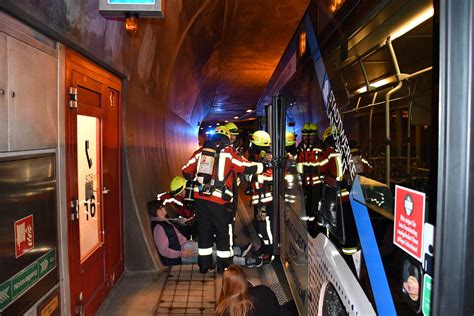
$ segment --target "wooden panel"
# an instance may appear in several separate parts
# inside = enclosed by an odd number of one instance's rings
[[[7,42],[8,53],[9,97],[10,147],[10,151],[45,148],[56,148],[58,127],[57,118],[57,84],[58,74],[57,59],[9,36]]]
[[[6,35],[0,32],[0,151],[8,151],[8,118],[7,95],[8,90],[7,85],[7,50]]]
[[[123,270],[123,236],[122,225],[121,202],[121,176],[121,161],[120,142],[121,138],[120,119],[120,106],[121,102],[120,97],[120,93],[114,89],[108,88],[105,122],[106,127],[103,132],[103,176],[104,190],[110,190],[103,195],[104,205],[108,206],[104,210],[105,225],[106,233],[106,261],[110,282],[114,284]]]

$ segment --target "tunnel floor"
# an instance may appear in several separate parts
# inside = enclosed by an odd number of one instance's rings
[[[204,275],[200,273],[197,264],[172,267],[168,270],[162,272],[126,273],[109,295],[96,315],[212,315],[221,290],[221,275],[214,272],[210,272]],[[284,304],[291,299],[290,291],[282,272],[279,260],[274,260],[272,264],[268,264],[258,268],[244,268],[249,281],[254,285],[264,284],[270,287],[276,294],[280,304]],[[254,250],[261,247],[251,221],[254,212],[250,206],[250,198],[240,193],[239,206],[236,219],[234,245],[244,245],[252,241]]]

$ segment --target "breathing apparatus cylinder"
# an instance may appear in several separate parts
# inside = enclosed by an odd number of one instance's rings
[[[184,204],[186,208],[191,209],[194,203],[193,193],[194,191],[194,185],[192,180],[188,180],[186,183],[185,194],[185,196],[183,200],[183,204]]]
[[[214,165],[216,161],[216,151],[217,149],[215,143],[211,141],[206,141],[203,145],[197,167],[196,180],[201,185],[200,189],[200,193],[210,194],[209,190],[213,183],[211,183],[213,179],[212,178],[214,169]]]

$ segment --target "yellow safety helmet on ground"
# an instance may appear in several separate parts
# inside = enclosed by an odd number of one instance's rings
[[[285,146],[291,146],[295,144],[296,142],[296,137],[294,133],[287,131],[286,132]]]
[[[266,132],[262,130],[260,130],[253,133],[251,141],[254,145],[262,147],[266,147],[270,146],[271,142],[271,140],[270,135]]]
[[[335,136],[333,135],[339,134],[339,132],[335,127],[331,126],[330,126],[324,130],[322,137],[323,142],[330,136]]]
[[[228,138],[230,139],[230,133],[229,129],[225,126],[217,126],[215,129],[215,134],[219,134],[224,135]]]
[[[239,131],[237,126],[236,124],[232,122],[229,122],[223,126],[227,127],[231,135],[235,135],[235,136],[239,135]]]
[[[302,135],[309,135],[311,131],[310,128],[310,123],[305,123],[302,128]]]
[[[186,185],[186,179],[180,176],[177,176],[173,178],[170,184],[170,192],[174,195],[176,195],[180,193],[184,190]]]
[[[318,130],[318,125],[315,123],[310,123],[309,126],[309,133],[310,135],[314,135],[317,134]]]

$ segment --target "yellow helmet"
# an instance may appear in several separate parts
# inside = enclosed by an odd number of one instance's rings
[[[311,131],[310,128],[310,123],[305,123],[302,128],[302,135],[309,135]]]
[[[177,176],[173,178],[170,184],[170,192],[172,192],[174,196],[180,193],[184,190],[186,185],[186,179],[180,176]]]
[[[219,134],[224,135],[228,138],[230,139],[230,133],[229,129],[225,126],[217,126],[215,129],[215,134]]]
[[[287,131],[286,130],[286,135],[285,146],[291,146],[295,144],[296,142],[296,137],[294,133]]]
[[[253,133],[252,136],[251,142],[256,145],[262,147],[266,147],[270,146],[271,142],[271,140],[270,135],[266,132],[262,130],[260,130]]]
[[[232,122],[229,122],[223,126],[227,127],[231,135],[237,135],[235,136],[239,135],[239,131],[237,126],[236,124]]]
[[[322,137],[323,143],[329,136],[333,136],[339,134],[339,132],[335,127],[331,126],[330,126],[324,130]]]
[[[310,123],[309,126],[309,133],[310,135],[314,135],[317,134],[318,130],[318,125],[315,123]]]

